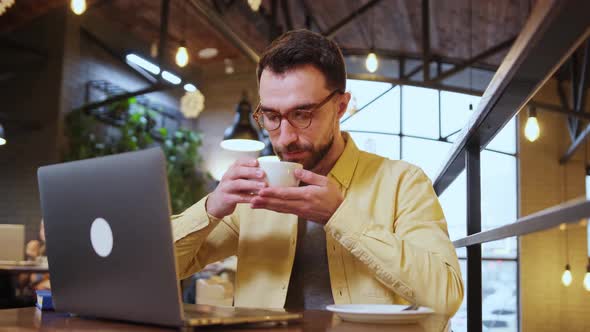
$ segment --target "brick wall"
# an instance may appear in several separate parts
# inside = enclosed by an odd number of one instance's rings
[[[523,332],[534,331],[590,331],[590,293],[583,289],[582,284],[587,262],[587,237],[585,222],[581,220],[580,224],[570,224],[567,232],[555,229],[528,235],[520,238],[520,290],[522,313],[521,320]],[[526,112],[520,113],[520,202],[521,214],[524,216],[572,199],[585,196],[585,171],[587,163],[587,146],[583,147],[566,165],[560,165],[558,161],[570,144],[565,117],[559,114],[539,111],[537,115],[541,130],[541,137],[536,141],[531,143],[524,138],[523,134],[526,121]],[[554,81],[549,81],[534,98],[536,101],[560,105]],[[561,278],[566,262],[566,237],[569,245],[569,260],[573,277],[573,283],[567,288],[561,284]]]

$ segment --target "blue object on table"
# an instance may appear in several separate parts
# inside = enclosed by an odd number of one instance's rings
[[[39,309],[44,310],[53,310],[52,296],[50,290],[37,290],[36,292],[37,298],[36,305]]]

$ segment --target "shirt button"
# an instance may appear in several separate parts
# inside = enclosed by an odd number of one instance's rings
[[[284,290],[286,289],[286,285],[282,285],[281,289]]]

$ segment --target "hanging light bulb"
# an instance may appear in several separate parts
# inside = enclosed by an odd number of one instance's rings
[[[529,106],[528,118],[525,127],[525,137],[531,142],[535,142],[533,141],[537,140],[540,135],[540,128],[537,120],[535,107]]]
[[[152,58],[156,58],[158,55],[158,43],[155,41],[153,41],[150,45],[150,55]]]
[[[86,10],[87,6],[86,5],[86,0],[71,0],[70,6],[72,11],[77,15],[79,15],[83,14]]]
[[[570,270],[570,266],[571,265],[567,264],[561,278],[562,283],[565,287],[569,287],[571,285],[572,281],[572,275]]]
[[[188,64],[189,60],[189,55],[184,41],[182,41],[178,49],[175,57],[176,63],[179,67],[184,67]]]
[[[225,73],[229,75],[234,73],[235,71],[235,69],[233,65],[233,61],[230,59],[226,58],[225,60],[224,58],[225,69]]]
[[[374,73],[378,68],[379,62],[378,64],[378,59],[375,53],[374,52],[370,52],[367,57],[366,60],[365,64],[367,69],[370,73]]]
[[[262,3],[262,0],[248,0],[248,4],[250,7],[252,11],[258,11]]]

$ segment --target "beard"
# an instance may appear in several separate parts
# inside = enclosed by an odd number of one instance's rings
[[[326,141],[317,147],[314,147],[313,144],[304,144],[292,143],[285,147],[273,147],[276,154],[280,160],[285,161],[294,162],[302,164],[305,170],[310,170],[314,169],[321,160],[326,156],[328,152],[331,148],[333,144],[334,138],[334,132],[332,131],[330,135]],[[285,159],[283,155],[286,151],[286,153],[298,152],[310,152],[311,154],[308,158],[303,158]]]

